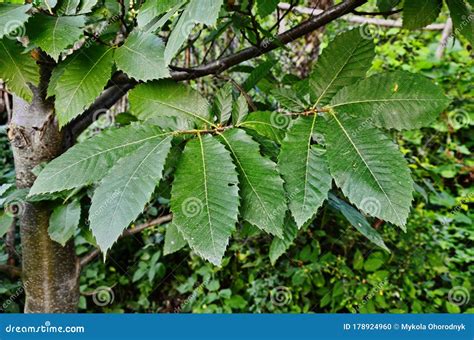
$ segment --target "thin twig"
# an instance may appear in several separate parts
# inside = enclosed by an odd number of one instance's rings
[[[130,236],[139,233],[148,228],[156,226],[171,221],[173,215],[169,214],[157,218],[145,223],[138,225],[133,228],[126,229],[122,234],[121,237]],[[80,266],[82,268],[92,261],[96,257],[100,254],[100,250],[96,248],[84,256],[79,260]]]

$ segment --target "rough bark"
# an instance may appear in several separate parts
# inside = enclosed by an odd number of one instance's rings
[[[25,313],[43,313],[76,312],[79,295],[78,285],[79,267],[73,243],[69,242],[65,247],[51,240],[48,234],[49,217],[51,210],[47,203],[30,203],[25,201],[18,203],[18,214],[22,247],[22,270],[23,282],[26,296],[25,303]],[[13,115],[9,127],[9,136],[13,152],[16,172],[16,183],[18,188],[27,188],[31,187],[35,179],[32,169],[42,163],[47,162],[61,154],[64,148],[63,143],[63,135],[59,130],[53,115],[53,105],[44,99],[44,91],[48,78],[48,71],[41,67],[42,78],[38,88],[32,87],[34,98],[31,104],[15,96],[13,102]]]

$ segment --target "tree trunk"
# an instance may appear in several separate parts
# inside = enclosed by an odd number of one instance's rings
[[[26,296],[25,305],[25,313],[55,313],[76,312],[79,295],[78,285],[79,269],[78,259],[75,254],[73,240],[64,247],[50,239],[48,233],[49,217],[52,211],[46,202],[34,203],[18,202],[18,214],[21,238],[23,283]],[[53,106],[51,102],[45,100],[45,91],[49,76],[48,71],[41,67],[41,81],[38,88],[31,87],[35,97],[30,105],[18,97],[14,97],[13,104],[13,115],[9,127],[9,136],[12,147],[16,172],[16,183],[18,188],[30,188],[36,178],[31,169],[42,163],[47,162],[61,154],[64,149],[63,135],[59,130],[53,114]]]

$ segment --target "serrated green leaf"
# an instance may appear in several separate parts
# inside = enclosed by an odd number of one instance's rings
[[[30,4],[22,5],[20,6],[12,4],[0,4],[0,39],[11,34],[16,38],[19,34],[17,33],[24,33],[24,25],[28,20],[30,16],[27,12],[31,9],[32,5]]]
[[[180,10],[185,1],[181,0],[172,8],[165,13],[162,17],[157,20],[153,20],[144,27],[144,30],[148,32],[155,32],[165,25],[172,16]]]
[[[269,251],[269,257],[272,265],[275,265],[276,261],[288,250],[296,238],[297,236],[298,228],[293,219],[292,219],[290,214],[287,214],[287,218],[286,216],[283,227],[283,237],[281,238],[276,237],[272,240]]]
[[[388,249],[379,233],[370,225],[365,217],[357,210],[350,205],[333,194],[329,193],[329,204],[335,209],[341,213],[349,222],[356,229],[371,242],[390,253],[390,250]]]
[[[245,81],[242,85],[242,88],[247,92],[254,88],[259,82],[269,74],[272,68],[276,63],[274,60],[268,60],[258,64],[257,67],[254,68]]]
[[[43,9],[48,10],[48,11],[52,9],[56,6],[58,1],[56,0],[39,0],[40,6]]]
[[[95,7],[98,1],[99,0],[81,0],[80,6],[79,7],[79,11],[78,9],[77,14],[85,14],[91,12],[94,7]]]
[[[161,179],[166,158],[171,147],[171,135],[163,138],[159,138],[145,144],[119,160],[101,181],[92,198],[89,214],[90,227],[102,251],[106,253],[122,233],[139,215],[143,211],[145,204],[149,201],[154,190]]]
[[[80,0],[59,0],[59,5],[58,3],[57,10],[58,14],[63,15],[75,15],[78,7],[80,4]]]
[[[380,12],[387,12],[391,10],[400,3],[401,0],[377,0],[377,6]]]
[[[81,212],[81,206],[79,201],[75,200],[68,204],[56,207],[50,217],[48,231],[50,238],[54,241],[60,243],[63,247],[70,238],[74,236],[75,232],[79,225],[80,218]]]
[[[175,224],[172,222],[167,225],[164,244],[163,251],[164,255],[168,255],[176,252],[180,250],[186,246],[187,242],[180,233],[178,229]]]
[[[56,61],[57,61],[61,53],[78,41],[83,33],[83,28],[85,24],[85,16],[62,17],[64,16],[55,17],[43,14],[37,14],[28,22],[28,37],[33,44],[39,47],[49,55]]]
[[[181,15],[176,25],[173,29],[169,37],[164,54],[166,64],[169,64],[181,47],[190,34],[196,24],[204,24],[208,26],[214,25],[218,17],[221,6],[223,2],[222,1],[208,0],[190,0],[190,1]]]
[[[83,53],[80,51],[76,51],[76,52],[69,56],[64,60],[58,63],[56,67],[53,70],[48,84],[47,95],[48,98],[56,95],[56,91],[55,91],[59,80],[68,66],[75,58],[77,53]]]
[[[332,175],[338,187],[342,189],[345,196],[362,211],[370,216],[374,216],[397,225],[404,229],[411,205],[413,189],[413,184],[406,161],[395,145],[380,131],[369,124],[364,123],[364,118],[358,117],[352,117],[342,112],[332,112],[328,113],[328,119],[320,125],[320,132],[324,133],[327,146],[326,158]]]
[[[318,154],[317,150],[312,145],[312,139],[315,132],[316,119],[317,115],[312,117],[300,117],[293,123],[288,131],[286,136],[282,143],[278,161],[279,168],[285,182],[285,187],[289,202],[289,209],[299,229],[309,220],[314,216],[327,198],[328,192],[331,187],[332,179],[330,175],[323,155]]]
[[[278,6],[279,0],[257,0],[256,2],[257,12],[260,17],[263,18],[271,14],[276,10]]]
[[[175,173],[171,196],[171,209],[173,213],[173,221],[192,249],[205,259],[216,265],[220,264],[230,237],[235,228],[237,220],[239,207],[238,184],[238,176],[230,154],[223,145],[209,135],[203,136],[198,135],[197,139],[191,140],[186,146]]]
[[[142,120],[163,116],[170,117],[175,117],[198,123],[201,125],[205,124],[212,125],[209,113],[209,105],[206,99],[202,97],[199,93],[188,86],[167,80],[157,81],[144,84],[140,84],[129,93],[129,99],[132,113]]]
[[[455,30],[454,29],[455,34],[462,34],[469,42],[474,47],[474,13],[469,8],[464,1],[460,0],[445,0],[448,6]],[[471,6],[474,6],[472,3]]]
[[[232,113],[233,103],[232,90],[232,86],[230,83],[226,83],[216,94],[214,105],[214,114],[217,116],[218,120],[221,124],[225,124],[230,118]]]
[[[435,85],[428,79],[422,76],[401,71],[397,71],[373,76],[345,88],[338,92],[329,105],[339,111],[343,111],[348,114],[367,117],[368,122],[384,128],[401,130],[408,129],[416,129],[431,124],[440,114],[449,102],[443,93],[442,89]]]
[[[164,61],[164,45],[161,39],[153,34],[134,30],[129,36],[123,45],[116,50],[114,57],[117,67],[131,77],[137,80],[146,81],[157,79],[165,78],[170,76],[169,71]]]
[[[371,66],[372,61],[375,56],[375,47],[373,41],[365,36],[360,29],[354,29],[338,35],[328,47],[324,49],[315,67],[310,76],[309,80],[311,99],[314,103],[314,106],[326,105],[338,91],[344,87],[351,84],[364,77]]]
[[[293,89],[283,88],[272,90],[272,94],[275,98],[279,104],[287,110],[294,113],[303,112],[307,107],[303,101],[299,99],[298,94]]]
[[[86,110],[89,105],[93,103],[94,99],[99,96],[109,80],[112,72],[113,63],[113,55],[114,49],[100,45],[95,45],[77,54],[75,57],[68,65],[59,79],[54,92],[56,97],[55,104],[56,114],[58,118],[59,126],[62,127]]]
[[[404,2],[403,13],[403,27],[411,30],[421,28],[430,24],[435,21],[437,17],[438,17],[442,7],[442,0],[411,0]]]
[[[143,29],[157,17],[162,14],[168,11],[178,4],[183,2],[183,0],[146,0],[144,4],[140,7],[139,12],[137,16],[137,26]]]
[[[84,186],[99,181],[116,162],[120,158],[137,149],[145,143],[159,139],[166,135],[158,127],[152,126],[146,126],[130,125],[123,128],[107,130],[102,133],[74,146],[64,154],[48,163],[39,175],[30,191],[29,196],[45,193],[51,193]]]
[[[241,127],[248,129],[251,129],[255,131],[259,134],[280,144],[285,136],[285,130],[289,125],[291,121],[290,116],[284,115],[278,112],[262,111],[257,111],[251,113],[246,117],[244,121],[239,124],[235,125]]]
[[[3,213],[0,213],[0,237],[3,237],[8,231],[10,227],[14,220],[14,217],[7,213]]]
[[[39,69],[32,57],[28,54],[23,54],[23,48],[15,41],[7,39],[0,40],[0,76],[6,83],[8,89],[20,97],[29,102],[33,99],[33,94],[28,84],[30,84],[37,86],[40,78]]]
[[[248,222],[269,233],[278,237],[283,237],[283,222],[287,208],[282,180],[277,170],[276,164],[264,157],[260,154],[259,145],[248,135],[242,129],[232,129],[219,136],[229,151],[230,151],[239,174],[239,180],[240,196],[242,197],[241,210],[242,218]]]
[[[240,94],[236,101],[234,103],[232,109],[232,121],[235,126],[237,126],[243,122],[246,118],[248,114],[248,104],[246,99],[244,95]]]

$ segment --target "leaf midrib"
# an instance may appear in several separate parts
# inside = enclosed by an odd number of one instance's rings
[[[334,108],[347,105],[358,104],[377,102],[393,102],[414,101],[446,101],[446,99],[420,98],[396,98],[394,99],[374,99],[366,100],[352,101],[346,102],[330,105],[328,105],[328,108]]]
[[[211,239],[212,244],[214,252],[214,256],[218,258],[218,254],[215,246],[215,242],[214,238],[213,229],[209,207],[208,189],[207,184],[207,170],[205,162],[205,155],[203,145],[202,137],[199,133],[198,135],[198,139],[199,139],[201,155],[203,171],[203,181],[204,187],[205,203],[207,214],[208,220]]]
[[[136,94],[134,94],[135,97],[140,99],[149,100],[153,102],[156,102],[164,106],[167,106],[178,111],[182,112],[195,118],[199,119],[207,124],[212,125],[210,126],[214,126],[216,125],[203,117],[196,114],[190,111],[187,111],[179,107],[163,102],[159,100],[148,97],[141,96]]]

